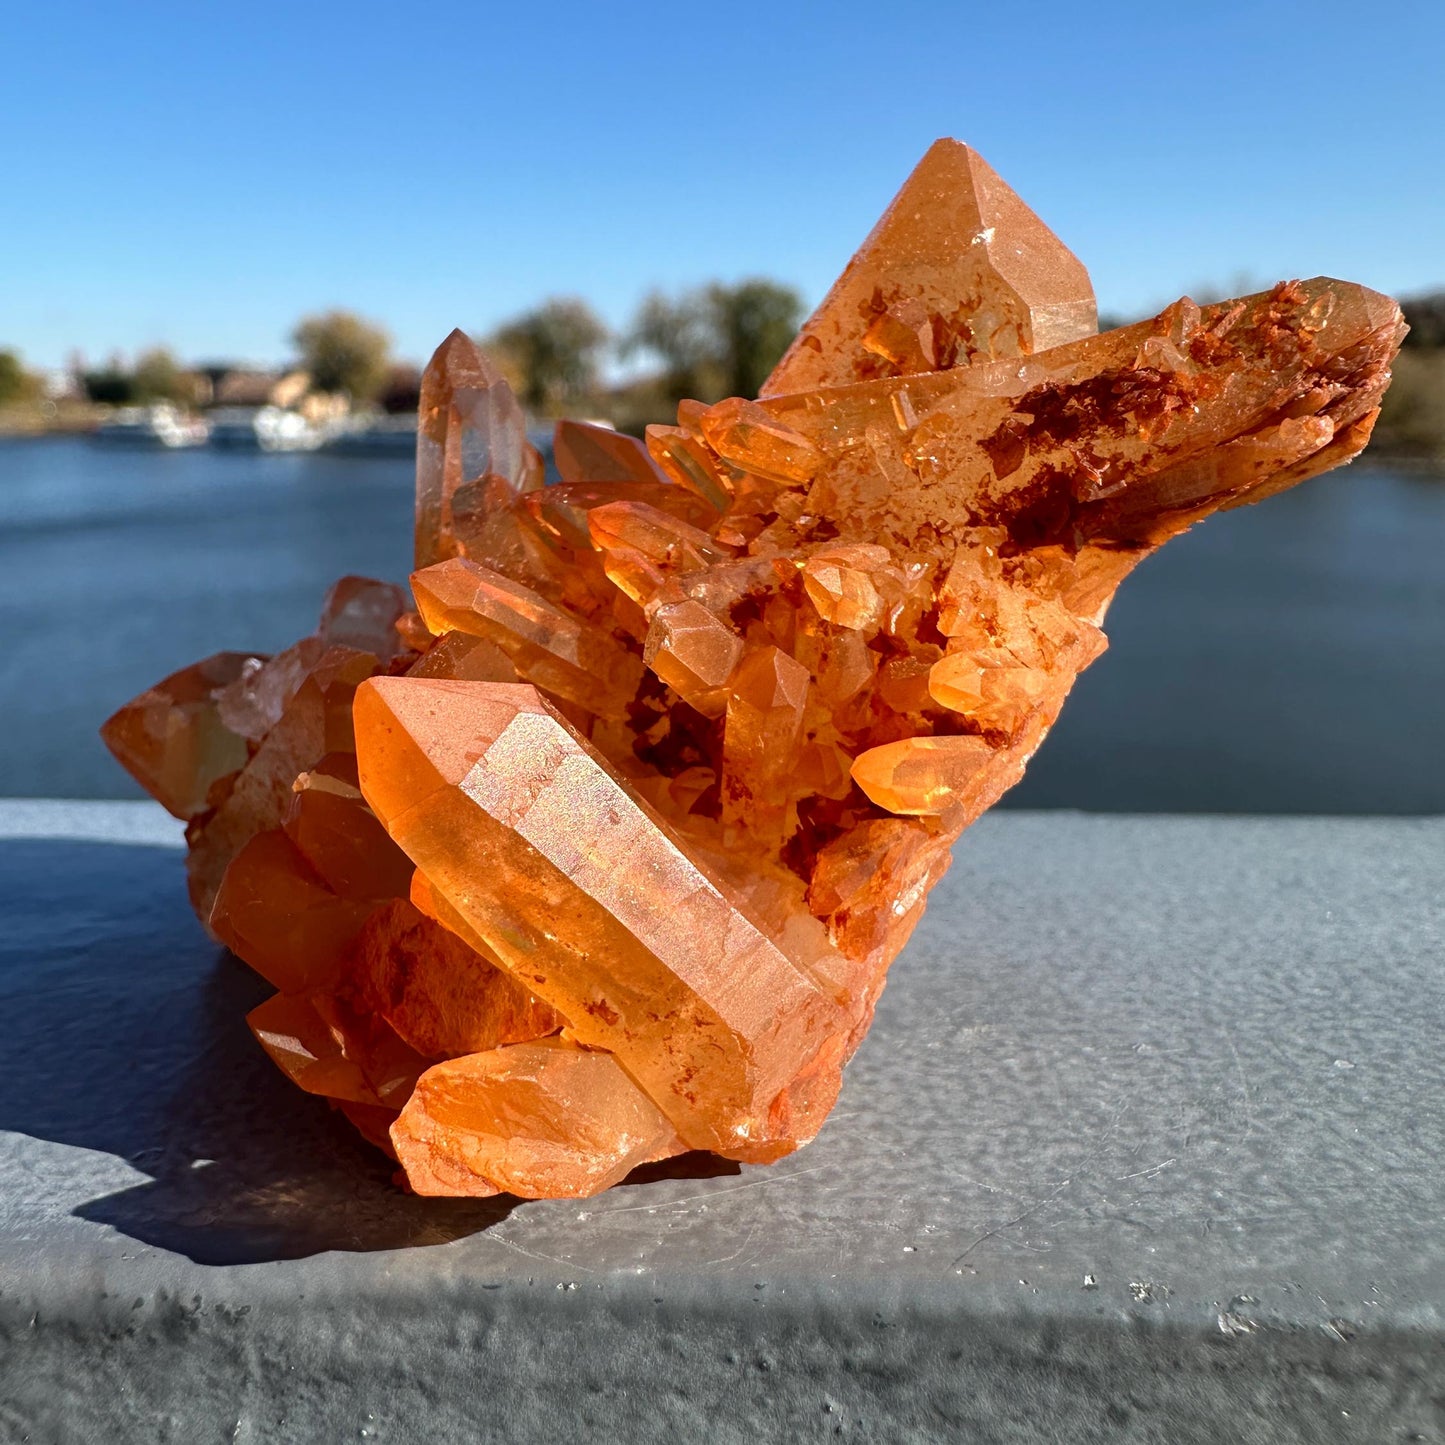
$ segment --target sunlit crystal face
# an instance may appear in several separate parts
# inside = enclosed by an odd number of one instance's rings
[[[1026,356],[1092,335],[1096,330],[1095,299],[1086,269],[974,150],[957,142],[942,139],[933,146],[763,387],[763,396],[793,394],[866,380],[950,369],[992,359]]]
[[[106,724],[116,756],[190,826],[192,896],[214,930],[281,991],[251,1019],[258,1038],[300,1088],[329,1097],[428,1194],[581,1195],[612,1185],[638,1164],[696,1147],[765,1162],[807,1143],[825,1120],[884,983],[961,831],[1016,781],[1055,721],[1076,675],[1104,652],[1103,618],[1115,588],[1145,554],[1213,511],[1258,500],[1354,456],[1367,441],[1403,326],[1394,302],[1350,283],[1312,280],[1203,309],[1183,299],[1154,319],[1099,335],[1085,269],[973,151],[947,140],[933,147],[755,399],[686,403],[642,442],[596,427],[560,422],[554,447],[563,485],[547,488],[512,391],[459,331],[427,367],[419,424],[414,613],[391,588],[347,578],[329,597],[318,634],[268,661],[223,654],[164,681]]]

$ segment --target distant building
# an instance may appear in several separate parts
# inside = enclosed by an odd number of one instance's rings
[[[251,368],[223,363],[210,363],[196,368],[197,374],[206,381],[202,405],[217,406],[262,406],[271,405],[287,408],[295,406],[310,389],[310,375],[302,370],[281,371]]]

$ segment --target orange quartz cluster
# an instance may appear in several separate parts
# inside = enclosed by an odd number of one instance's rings
[[[188,827],[190,893],[209,928],[279,991],[249,1018],[258,1040],[301,1089],[330,1098],[425,1194],[589,1195],[641,1164],[693,1148],[765,1163],[812,1139],[831,1107],[885,981],[961,831],[1020,777],[1078,674],[1104,650],[1101,622],[1114,589],[1144,555],[1210,512],[1254,501],[1353,457],[1367,440],[1403,328],[1395,303],[1356,285],[1319,279],[1204,308],[1184,298],[1152,320],[1100,334],[1085,269],[975,153],[945,140],[929,152],[755,400],[689,403],[642,443],[599,427],[559,422],[551,487],[510,388],[460,331],[441,345],[424,377],[418,449],[414,607],[389,584],[345,578],[328,597],[317,633],[271,659],[222,653],[170,677],[121,710],[103,730],[118,759]]]

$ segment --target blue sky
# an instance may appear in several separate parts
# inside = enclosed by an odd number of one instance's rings
[[[188,358],[284,358],[289,328],[304,311],[342,304],[385,323],[403,354],[422,359],[454,324],[480,330],[549,294],[582,294],[619,325],[647,290],[765,273],[820,296],[930,141],[946,133],[972,142],[1089,265],[1103,308],[1135,314],[1202,286],[1236,289],[1290,275],[1335,274],[1399,293],[1445,286],[1445,8],[1435,4],[1153,3],[918,4],[914,0],[741,6],[424,3],[74,4],[0,6],[0,91],[9,134],[0,154],[0,341],[49,366],[78,346],[92,359],[164,342]]]

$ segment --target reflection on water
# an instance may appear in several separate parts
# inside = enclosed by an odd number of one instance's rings
[[[1218,517],[1152,558],[1126,585],[1108,620],[1111,649],[1080,682],[1063,718],[1009,802],[1020,805],[1145,810],[1380,812],[1445,812],[1445,565],[1445,481],[1359,467],[1321,479],[1257,508]],[[77,440],[0,442],[0,600],[9,635],[0,662],[6,745],[0,749],[0,795],[134,796],[137,792],[100,746],[94,730],[110,710],[165,673],[218,648],[276,649],[311,628],[325,586],[343,572],[403,578],[410,551],[410,468],[405,462],[320,456],[125,452]]]

